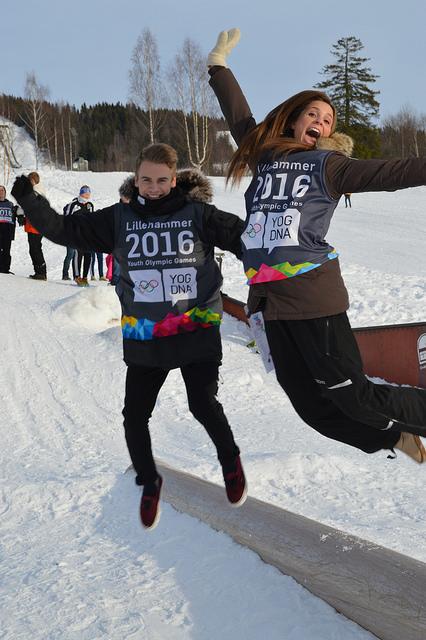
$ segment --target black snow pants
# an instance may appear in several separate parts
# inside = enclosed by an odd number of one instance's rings
[[[11,261],[11,244],[14,238],[15,226],[9,223],[4,223],[0,223],[0,273],[8,273],[10,269]]]
[[[80,277],[87,278],[89,273],[91,262],[91,252],[76,251],[73,260],[73,271],[76,276]],[[81,270],[83,266],[83,270]]]
[[[408,387],[397,387],[386,384],[375,384],[367,379],[364,373],[360,353],[346,313],[333,316],[306,320],[277,320],[264,322],[278,382],[285,391],[298,414],[307,424],[323,435],[370,453],[383,449],[392,449],[403,431],[426,436],[426,390]]]
[[[46,265],[42,249],[42,235],[28,232],[27,237],[28,235],[29,252],[32,262],[35,274],[40,275],[46,276]]]
[[[151,441],[148,424],[160,390],[166,379],[169,371],[164,369],[130,365],[127,370],[124,409],[123,409],[125,437],[130,456],[137,474],[136,482],[140,485],[154,481],[158,476],[152,452]],[[218,390],[218,373],[219,365],[216,361],[185,365],[180,369],[186,388],[189,408],[194,417],[202,424],[216,447],[218,459],[223,467],[232,464],[240,452],[234,440],[233,434],[222,407],[216,397]]]

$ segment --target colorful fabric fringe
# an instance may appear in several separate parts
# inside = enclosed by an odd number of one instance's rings
[[[292,265],[288,262],[284,262],[273,266],[269,266],[263,263],[261,265],[258,271],[252,268],[248,269],[246,273],[249,285],[285,279],[297,276],[319,267],[322,263],[312,263],[308,262]],[[338,257],[337,252],[333,251],[326,256],[331,260]]]
[[[156,322],[146,319],[139,319],[129,316],[123,316],[121,321],[123,338],[138,340],[149,340],[193,331],[200,327],[204,328],[219,325],[221,321],[220,314],[214,312],[207,308],[202,310],[197,307],[194,307],[183,314],[178,316],[170,313],[161,321]]]

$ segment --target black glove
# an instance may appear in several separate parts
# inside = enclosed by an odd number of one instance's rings
[[[19,202],[20,198],[29,194],[33,192],[33,186],[31,182],[25,175],[22,175],[16,179],[13,186],[11,191],[11,195]]]
[[[19,226],[23,226],[25,223],[25,216],[22,214],[18,214],[17,217],[18,224]]]

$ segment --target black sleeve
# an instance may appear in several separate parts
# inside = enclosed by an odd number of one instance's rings
[[[244,221],[234,214],[220,210],[212,205],[204,205],[205,209],[203,219],[203,230],[201,234],[201,239],[205,242],[231,252],[241,259],[241,235],[244,228]]]
[[[238,146],[247,133],[256,126],[251,110],[239,84],[229,68],[215,66],[210,69],[211,78],[209,82],[215,94],[232,135]]]
[[[20,204],[24,211],[26,216],[41,234],[53,242],[65,246],[70,246],[83,251],[93,250],[98,252],[111,253],[114,247],[114,230],[117,220],[118,212],[115,205],[90,213],[83,212],[65,216],[59,214],[53,209],[45,198],[33,192],[20,198]]]
[[[327,158],[325,170],[326,184],[331,197],[337,198],[346,193],[352,193],[386,191],[393,191],[410,187],[426,185],[426,158],[391,159],[387,160],[374,159],[360,160],[349,158],[339,153],[333,153]]]

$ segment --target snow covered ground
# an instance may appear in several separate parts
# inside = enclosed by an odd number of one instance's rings
[[[0,275],[1,306],[0,429],[1,436],[0,519],[0,639],[5,640],[125,640],[212,640],[221,639],[362,640],[372,637],[254,555],[205,525],[164,505],[158,528],[148,533],[141,528],[137,514],[140,491],[124,471],[129,464],[121,423],[125,368],[122,361],[118,303],[113,287],[98,281],[85,290],[60,280],[64,249],[44,240],[49,282],[33,282],[26,277],[32,272],[25,233],[19,227],[12,249],[12,275]],[[384,452],[370,456],[319,436],[300,421],[272,375],[264,372],[259,356],[245,347],[249,337],[244,325],[226,316],[222,328],[224,355],[219,396],[231,423],[245,464],[251,495],[425,561],[424,541],[426,509],[422,496],[424,469],[403,456],[388,461]],[[426,276],[423,257],[425,250],[425,187],[391,194],[353,195],[351,210],[338,205],[329,237],[340,253],[342,268],[352,301],[350,316],[354,326],[425,320]],[[188,411],[180,375],[172,371],[163,389],[150,425],[155,455],[169,464],[221,485],[221,473],[209,439]],[[61,211],[83,183],[89,183],[97,208],[117,201],[117,189],[126,174],[67,173],[43,167],[39,170],[52,205]],[[245,300],[246,289],[240,264],[228,254],[223,263],[226,293]],[[243,189],[225,193],[223,179],[214,178],[216,205],[243,216]],[[34,170],[32,146],[24,136],[16,137],[15,152],[25,171]]]

